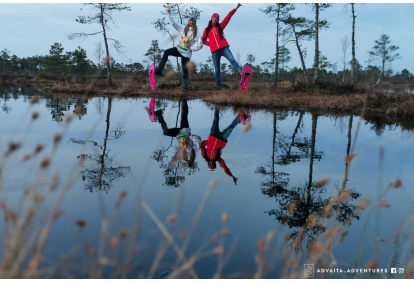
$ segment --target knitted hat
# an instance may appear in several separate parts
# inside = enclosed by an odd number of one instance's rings
[[[194,14],[190,14],[189,17],[189,22],[191,19],[194,20],[196,23],[197,19],[197,18]]]
[[[209,169],[212,171],[214,171],[216,168],[216,162],[214,161],[209,161],[208,164]]]
[[[220,17],[218,13],[214,13],[211,17],[211,19],[215,17],[217,17],[219,21],[219,19]]]

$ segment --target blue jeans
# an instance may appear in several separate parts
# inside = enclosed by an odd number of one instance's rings
[[[222,131],[220,131],[219,126],[219,117],[220,111],[217,109],[215,109],[214,116],[214,118],[210,133],[217,138],[218,138],[226,142],[227,142],[228,138],[232,132],[235,127],[240,123],[240,119],[238,115],[229,126]]]
[[[235,70],[239,71],[240,67],[236,60],[235,60],[231,51],[228,46],[224,48],[220,49],[212,53],[212,57],[214,65],[216,82],[221,82],[220,65],[220,59],[222,56],[226,58],[230,63]]]

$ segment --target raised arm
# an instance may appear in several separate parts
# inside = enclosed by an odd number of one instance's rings
[[[171,9],[169,6],[168,11],[169,17],[171,25],[179,32],[183,29],[183,25],[176,23],[173,17],[172,18]]]
[[[224,30],[227,25],[229,22],[231,18],[234,14],[236,11],[236,9],[232,9],[226,16],[220,24],[222,29]]]

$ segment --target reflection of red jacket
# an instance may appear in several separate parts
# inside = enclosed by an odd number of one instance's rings
[[[210,134],[208,138],[208,140],[204,140],[201,144],[200,148],[202,157],[207,161],[218,161],[219,164],[223,169],[227,175],[233,177],[233,175],[230,170],[226,165],[225,161],[221,158],[221,150],[225,147],[227,143],[221,139],[217,138]]]
[[[221,150],[225,147],[227,143],[224,141],[210,134],[208,138],[208,140],[204,140],[201,144],[201,153],[203,157],[204,158],[208,157],[208,159],[212,161],[216,161],[220,158],[221,152]]]
[[[219,32],[217,26],[212,26],[210,31],[208,35],[206,33],[206,29],[205,29],[202,37],[203,41],[204,44],[210,46],[210,49],[212,53],[222,48],[230,46],[229,45],[223,34],[223,39],[220,39]],[[220,24],[220,25],[223,31],[236,11],[236,9],[232,9],[223,20]]]

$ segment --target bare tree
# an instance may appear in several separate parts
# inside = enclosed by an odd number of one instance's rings
[[[347,61],[348,53],[348,49],[350,44],[349,39],[347,35],[346,34],[342,40],[341,40],[343,55],[343,76],[342,81],[345,82],[345,73]]]
[[[284,23],[281,19],[286,19],[290,12],[295,9],[294,4],[284,3],[279,3],[267,6],[266,9],[259,9],[264,13],[273,17],[276,24],[276,43],[275,66],[275,75],[273,88],[277,89],[277,83],[279,79],[278,74],[279,76],[279,57],[280,57],[279,53],[280,49],[284,44],[280,45],[280,36],[283,36],[286,32],[287,28],[282,29],[281,24]]]
[[[322,11],[331,6],[331,4],[315,3],[310,5],[314,6],[313,7],[315,12],[314,31],[315,44],[314,69],[313,83],[315,84],[316,83],[318,79],[319,64],[319,32],[320,28],[327,28],[328,24],[326,20],[320,20],[319,17],[319,12]]]
[[[96,32],[90,33],[86,33],[82,32],[76,33],[69,35],[68,39],[80,38],[84,38],[93,35],[102,34],[104,41],[106,53],[105,63],[107,70],[107,80],[109,85],[112,85],[112,80],[110,67],[110,63],[111,59],[109,50],[108,41],[113,41],[113,46],[117,52],[122,54],[123,46],[118,40],[108,37],[107,33],[110,28],[109,23],[115,24],[112,17],[112,11],[130,11],[131,9],[130,5],[126,4],[118,3],[88,3],[83,5],[92,6],[92,9],[97,12],[90,16],[78,16],[76,22],[83,24],[100,24],[101,30]]]
[[[98,63],[97,65],[98,65],[99,70],[101,70],[102,58],[102,57],[104,53],[102,46],[102,42],[101,41],[97,43],[96,42],[95,47],[94,54],[97,59]]]
[[[356,19],[354,5],[356,4],[352,3],[351,2],[352,12],[352,40],[351,38],[352,46],[352,52],[351,71],[351,83],[353,87],[355,80],[355,64],[356,60],[355,55],[355,23]]]

